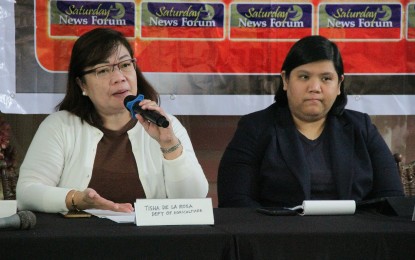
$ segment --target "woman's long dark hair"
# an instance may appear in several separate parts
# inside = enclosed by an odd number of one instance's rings
[[[124,46],[132,57],[134,57],[134,52],[129,42],[121,32],[115,30],[103,28],[96,28],[84,34],[78,38],[73,47],[68,72],[67,90],[64,99],[56,107],[57,110],[66,110],[80,117],[82,121],[85,121],[90,124],[96,126],[102,126],[103,123],[101,119],[89,97],[82,95],[82,90],[75,80],[79,78],[84,81],[82,74],[86,67],[90,67],[103,62],[117,50],[120,45]],[[144,77],[138,66],[136,70],[137,80],[137,89],[138,93],[142,94],[148,99],[159,102],[159,95]]]
[[[282,66],[281,71],[285,71],[286,78],[289,78],[291,71],[297,67],[306,64],[318,61],[328,60],[332,61],[339,79],[340,80],[342,75],[344,75],[344,70],[342,58],[337,46],[329,40],[321,36],[313,35],[315,36],[308,36],[298,41],[293,45],[288,53]],[[340,86],[340,95],[338,95],[332,107],[329,112],[329,114],[337,115],[341,115],[347,103],[347,95],[344,88],[344,79]],[[286,91],[283,88],[283,81],[281,77],[279,86],[274,98],[278,107],[288,107],[288,100]]]

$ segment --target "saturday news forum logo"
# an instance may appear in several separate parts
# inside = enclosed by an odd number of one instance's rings
[[[175,39],[187,39],[220,40],[224,39],[224,23],[225,9],[224,4],[220,3],[179,2],[141,2],[141,38],[156,39],[164,39],[168,40]]]
[[[126,37],[135,37],[135,2],[128,2],[88,1],[71,1],[59,0],[57,1],[50,1],[50,37],[77,37],[81,35],[85,32],[97,27],[105,27],[114,28],[123,32]]]

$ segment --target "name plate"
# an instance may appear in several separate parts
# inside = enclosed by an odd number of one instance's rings
[[[213,225],[214,223],[212,202],[211,198],[203,198],[201,199],[137,199],[135,203],[135,221],[137,226],[150,226],[173,225]]]

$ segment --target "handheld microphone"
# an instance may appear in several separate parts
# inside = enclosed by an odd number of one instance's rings
[[[169,125],[169,121],[162,115],[156,111],[150,110],[144,110],[139,106],[140,100],[141,102],[144,98],[143,94],[139,94],[136,98],[132,95],[125,97],[124,102],[125,107],[130,111],[133,118],[134,118],[137,113],[147,120],[155,124],[160,127],[167,128]]]
[[[30,211],[20,211],[15,214],[11,216],[3,218],[0,218],[0,230],[2,229],[15,230],[26,230],[30,229],[35,226],[36,222],[36,217],[34,213]]]

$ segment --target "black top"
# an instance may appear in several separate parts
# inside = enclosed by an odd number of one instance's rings
[[[311,199],[322,200],[333,200],[338,198],[336,187],[333,178],[330,165],[328,149],[329,149],[329,142],[327,132],[323,130],[322,134],[318,138],[314,140],[309,139],[303,135],[298,131],[297,132],[299,135],[306,160],[306,163],[309,170],[310,175],[311,189]]]
[[[218,193],[219,207],[293,206],[300,205],[303,201],[312,199],[312,184],[310,168],[290,112],[288,108],[278,108],[275,103],[266,109],[244,116],[240,120],[234,136],[226,149],[219,165],[218,180]],[[367,114],[349,110],[345,110],[341,116],[329,116],[325,126],[327,133],[328,145],[327,152],[324,156],[332,176],[336,188],[337,198],[343,200],[367,200],[373,198],[397,196],[404,196],[403,189],[395,161],[390,150]]]

